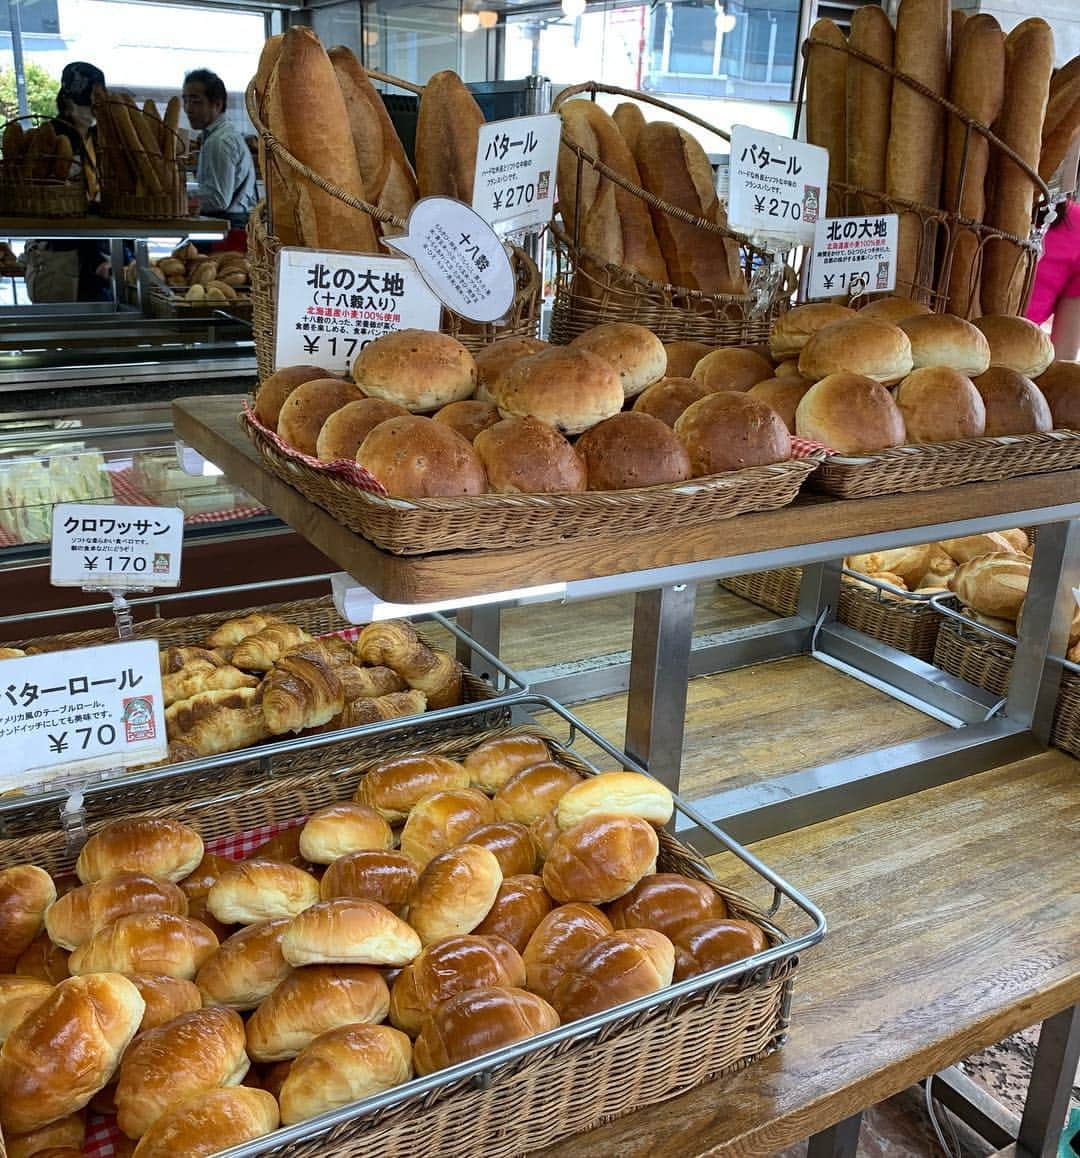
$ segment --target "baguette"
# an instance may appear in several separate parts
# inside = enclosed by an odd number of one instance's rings
[[[26,134],[18,121],[11,121],[4,127],[2,141],[3,160],[10,165],[18,162],[26,143]]]
[[[893,83],[891,75],[854,58],[847,61],[846,132],[847,182],[873,191],[884,191],[886,182],[886,156],[888,145],[890,110]],[[893,62],[894,30],[883,10],[875,5],[856,9],[851,20],[850,45],[889,66]],[[867,214],[878,212],[882,205],[874,198],[852,193],[849,212]]]
[[[1044,124],[1039,165],[1039,173],[1044,181],[1049,181],[1063,161],[1073,141],[1080,130],[1080,56],[1076,56],[1055,73],[1051,81],[1049,97]]]
[[[260,145],[264,150],[262,155],[267,191],[267,202],[271,231],[280,241],[283,246],[297,246],[301,244],[299,214],[295,182],[298,177],[286,163]],[[269,81],[265,99],[266,109],[265,120],[267,125],[281,124],[284,114],[282,110],[279,72],[275,66]]]
[[[646,122],[639,105],[633,102],[623,102],[618,105],[612,115],[615,122],[632,154],[637,158],[638,150],[638,142],[641,132],[645,128]]]
[[[74,158],[74,153],[70,139],[66,135],[57,134],[53,158],[53,166],[51,175],[55,180],[65,182],[69,179]]]
[[[153,171],[162,192],[168,192],[172,183],[168,179],[168,175],[165,169],[163,153],[153,118],[136,107],[133,102],[128,105],[128,116],[135,129],[141,148],[141,154]]]
[[[847,181],[846,149],[847,143],[846,116],[846,94],[849,59],[846,53],[823,47],[812,46],[807,56],[806,104],[807,122],[807,140],[811,143],[826,148],[829,154],[829,179],[841,182]],[[811,28],[811,38],[839,45],[845,45],[847,40],[833,20],[819,18]],[[827,199],[828,216],[840,216],[843,211],[843,196],[830,190]]]
[[[415,149],[417,177],[420,197],[439,195],[455,198],[469,205],[472,201],[479,131],[484,122],[483,113],[459,76],[450,69],[433,74],[425,86],[419,103]]]
[[[134,163],[137,175],[149,194],[159,196],[163,193],[160,177],[144,147],[144,143],[134,123],[140,115],[126,99],[113,102],[113,119],[123,143]]]

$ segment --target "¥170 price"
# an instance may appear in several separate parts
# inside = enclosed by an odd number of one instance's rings
[[[791,201],[777,197],[760,196],[754,195],[754,212],[783,220],[799,221],[802,216],[802,204],[798,201]]]
[[[496,210],[525,208],[536,200],[537,188],[535,182],[522,185],[512,186],[504,190],[496,190],[493,195],[493,208]]]
[[[368,344],[372,339],[362,340],[358,338],[340,338],[336,336],[314,335],[304,335],[304,354],[313,355],[323,351],[331,357],[336,358],[340,355],[347,360],[350,365],[355,353]],[[325,345],[321,344],[325,337]]]
[[[150,562],[145,556],[121,554],[106,554],[104,555],[84,555],[84,561],[85,569],[89,572],[122,573],[140,574],[150,572]]]

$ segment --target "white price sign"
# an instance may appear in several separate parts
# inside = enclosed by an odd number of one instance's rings
[[[771,237],[795,244],[812,244],[819,217],[823,214],[828,182],[828,152],[823,148],[742,125],[734,125],[731,132],[730,183],[728,217],[731,227],[750,236]]]
[[[279,367],[312,363],[333,372],[348,373],[358,352],[371,341],[390,332],[411,328],[438,330],[442,307],[408,258],[353,254],[288,247],[281,249],[277,267],[277,307],[274,363]]]
[[[0,768],[0,790],[49,779],[155,762],[166,755],[167,745],[158,646],[154,640],[139,640],[16,658],[0,662],[0,734],[5,758]]]
[[[554,201],[556,167],[561,131],[561,118],[555,113],[484,123],[479,132],[472,207],[488,223],[499,226],[507,233],[546,223],[551,219]]]
[[[114,589],[175,587],[179,585],[183,536],[183,511],[174,507],[149,507],[64,503],[53,507],[50,580],[53,586],[100,587]]]
[[[887,292],[895,289],[898,228],[898,214],[881,214],[875,215],[819,219],[811,254],[806,296],[810,299],[829,298],[841,295],[852,296],[865,293]]]

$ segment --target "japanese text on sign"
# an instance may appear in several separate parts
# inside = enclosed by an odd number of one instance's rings
[[[359,351],[377,337],[405,328],[438,329],[441,307],[409,259],[313,251],[308,249],[285,248],[279,257],[275,365],[316,364],[330,371],[348,372]]]
[[[91,586],[115,589],[176,587],[179,583],[183,534],[183,511],[172,507],[138,507],[91,504],[57,504],[53,509],[50,581],[55,586]]]
[[[895,288],[898,217],[896,213],[838,218],[824,218],[819,221],[811,254],[806,296],[810,299],[891,291]]]
[[[151,763],[165,756],[167,745],[157,643],[148,639],[16,658],[0,662],[0,736],[6,757],[0,769],[0,790],[63,776]]]
[[[797,244],[810,244],[814,239],[816,225],[823,210],[828,178],[828,154],[825,149],[742,125],[734,125],[731,132],[729,222],[733,228],[752,236],[771,236]]]
[[[480,127],[473,190],[473,208],[488,223],[512,232],[548,222],[552,215],[555,186],[554,178],[561,131],[561,118],[554,113],[485,123]]]

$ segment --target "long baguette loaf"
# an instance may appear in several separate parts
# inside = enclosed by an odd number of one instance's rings
[[[646,121],[639,105],[632,102],[623,102],[616,107],[612,116],[632,154],[637,158],[638,142],[641,132],[645,127]]]
[[[891,99],[893,82],[891,75],[853,57],[847,62],[846,141],[847,182],[873,191],[884,191],[885,187]],[[888,18],[880,7],[866,6],[855,11],[851,19],[850,45],[887,65],[893,62],[894,34]],[[848,207],[851,212],[868,214],[879,211],[882,205],[874,199],[854,194]]]
[[[950,48],[950,74],[956,66],[959,41],[963,28],[969,18],[969,13],[962,9],[954,8],[951,13]]]
[[[1053,35],[1049,25],[1040,18],[1030,18],[1013,29],[1005,39],[1005,94],[1001,112],[994,126],[994,133],[1034,169],[1039,165],[1043,126],[1054,59]],[[988,224],[1020,237],[1028,237],[1036,189],[1030,179],[1011,158],[996,150],[992,160],[992,193],[988,206]],[[992,240],[985,245],[981,287],[981,307],[986,314],[1014,314],[1020,309],[1025,269],[1021,250],[1011,242]]]
[[[1080,129],[1080,56],[1076,56],[1056,72],[1051,80],[1049,97],[1044,124],[1038,174],[1047,182],[1061,164]]]
[[[258,146],[259,166],[267,193],[271,232],[285,245],[299,245],[299,232],[296,220],[296,198],[285,166],[272,155],[260,133]],[[284,39],[283,34],[278,34],[265,41],[254,79],[256,109],[264,125],[269,128],[271,99],[280,102],[280,94],[276,91],[278,83],[276,70]],[[276,116],[280,120],[280,103]]]
[[[846,53],[823,47],[811,46],[807,59],[806,107],[807,140],[812,144],[826,148],[829,154],[829,179],[842,182],[847,180],[846,152],[847,142],[846,117],[846,94],[849,59]],[[840,45],[846,44],[846,38],[831,19],[818,19],[811,29],[811,38]],[[826,209],[830,217],[843,213],[842,196],[829,191]]]
[[[459,76],[454,71],[446,70],[433,75],[426,84],[419,104],[415,148],[417,180],[421,197],[439,195],[455,198],[471,205],[472,201],[479,131],[484,122],[484,116],[477,103]]]

